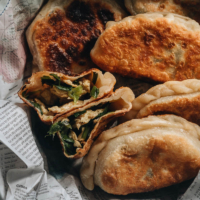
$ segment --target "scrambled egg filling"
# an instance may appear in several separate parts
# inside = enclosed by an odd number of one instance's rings
[[[86,113],[85,113],[81,115],[75,119],[75,127],[79,130],[81,126],[82,126],[88,123],[91,119],[95,118],[98,114],[102,113],[104,109],[98,109],[94,111],[92,110],[87,110]]]
[[[69,134],[69,138],[72,138],[74,141],[74,147],[78,147],[81,148],[82,146],[78,140],[77,136],[75,132],[71,130]]]
[[[74,102],[70,102],[60,107],[56,106],[54,106],[50,108],[48,108],[48,110],[55,114],[60,113],[64,111],[69,109],[70,107],[74,106]],[[76,106],[80,105],[83,103],[81,101],[77,101],[76,104]]]
[[[50,89],[50,90],[52,94],[53,94],[62,99],[63,98],[71,99],[71,100],[73,99],[69,96],[67,91],[61,90],[54,86]],[[90,93],[90,80],[84,78],[80,80],[79,83],[80,87],[81,85],[83,89],[81,95],[82,97],[85,94]],[[76,87],[79,85],[75,85],[74,84],[71,86]]]
[[[63,90],[61,90],[57,88],[54,85],[50,90],[50,92],[60,98],[63,98],[72,99],[68,94],[68,92]],[[80,80],[79,83],[80,87],[81,85],[83,89],[81,95],[82,97],[85,94],[90,93],[90,80],[84,78]],[[76,87],[79,85],[75,85],[74,84],[71,86]]]
[[[85,129],[85,127],[84,127],[80,127],[90,122],[90,120],[94,119],[96,117],[105,110],[103,109],[98,109],[94,111],[92,110],[88,110],[83,114],[79,116],[75,119],[74,124],[72,126],[75,130],[77,127],[78,131],[81,128],[81,132],[77,137],[76,133],[72,130],[70,130],[69,137],[70,138],[74,140],[74,147],[77,147],[76,152],[81,148],[83,147],[86,142],[84,138],[82,137]],[[65,120],[69,121],[70,120],[66,118],[62,120]],[[96,120],[95,123],[97,122]]]
[[[90,85],[90,80],[83,78],[83,79],[79,81],[79,83],[83,88],[86,93],[90,93],[90,87],[91,83]]]
[[[67,107],[73,106],[75,104],[73,101],[73,99],[68,95],[68,91],[61,90],[59,89],[55,86],[46,89],[41,92],[36,102],[40,105],[42,110],[45,115],[54,114],[61,112],[62,110],[66,108],[65,103],[66,105],[70,104]],[[78,81],[79,85],[76,85],[71,82],[73,81],[67,80],[64,81],[65,83],[74,87],[82,86],[83,89],[80,95],[80,97],[88,93],[90,93],[91,81],[87,79],[83,78],[82,79]],[[76,103],[76,104],[76,105],[80,105],[83,102],[79,100]],[[55,106],[56,102],[58,102],[63,106]],[[50,108],[46,109],[46,106]]]
[[[39,99],[35,98],[35,100],[34,98],[35,102],[39,104],[43,113],[44,114],[48,114],[49,112],[46,108],[44,104],[45,103],[42,103]]]

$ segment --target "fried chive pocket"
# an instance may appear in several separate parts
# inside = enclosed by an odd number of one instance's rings
[[[196,79],[189,79],[182,81],[169,81],[163,84],[160,84],[153,87],[146,92],[142,94],[135,99],[132,104],[132,109],[124,116],[123,120],[126,121],[136,118],[143,118],[152,115],[168,114],[172,114],[180,116],[191,122],[195,123],[200,125],[200,110],[198,109],[200,106],[200,80]]]
[[[86,155],[92,144],[94,139],[103,131],[106,129],[108,123],[116,119],[117,117],[122,116],[131,109],[132,105],[131,103],[134,99],[134,95],[130,88],[124,88],[122,87],[108,97],[98,100],[100,101],[93,102],[81,108],[75,110],[69,113],[63,115],[58,118],[50,128],[48,135],[53,137],[57,134],[60,139],[61,144],[63,149],[64,155],[69,158],[80,158]]]
[[[104,75],[99,69],[92,69],[77,76],[68,76],[61,73],[50,72],[44,71],[35,73],[21,89],[18,94],[21,99],[26,103],[32,107],[34,107],[42,121],[47,124],[51,124],[56,118],[65,113],[78,108],[84,106],[93,101],[95,101],[107,95],[112,92],[116,81],[113,75],[107,72]]]
[[[139,193],[152,191],[188,180],[194,177],[198,174],[200,167],[200,127],[180,117],[173,115],[163,115],[159,116],[151,116],[141,119],[134,119],[103,132],[96,140],[91,147],[90,150],[83,160],[80,175],[83,185],[89,190],[93,190],[95,186],[98,186],[108,193],[118,195],[126,195],[132,193]]]
[[[200,54],[199,56],[200,48],[200,44],[199,40],[200,34],[200,25],[192,19],[172,13],[165,13],[153,12],[151,13],[139,14],[135,16],[129,16],[118,22],[108,22],[105,31],[101,34],[90,53],[92,60],[97,66],[103,70],[134,78],[138,78],[150,81],[162,82],[171,81],[179,81],[191,78],[200,78]]]

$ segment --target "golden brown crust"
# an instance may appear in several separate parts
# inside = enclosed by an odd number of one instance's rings
[[[188,142],[184,137],[173,135],[168,135],[161,137],[156,137],[154,136],[147,141],[144,142],[141,136],[140,140],[136,138],[138,145],[140,141],[143,145],[143,148],[131,148],[130,146],[122,145],[120,150],[116,150],[106,161],[104,164],[105,167],[101,175],[102,187],[104,190],[111,194],[124,195],[132,193],[148,192],[182,182],[184,180],[188,180],[196,176],[200,168],[200,159],[199,152],[194,148],[190,147],[195,153],[193,154],[189,154],[190,151],[186,153],[183,152],[182,147],[187,147],[189,146]],[[103,150],[101,154],[106,153]],[[101,155],[100,153],[99,158],[101,160]],[[97,165],[99,164],[97,160]]]
[[[86,157],[84,158],[80,173],[82,182],[87,189],[92,190],[94,189],[94,184],[99,186],[104,190],[109,193],[120,195],[125,195],[131,193],[147,192],[178,183],[196,176],[200,167],[200,127],[180,117],[173,115],[164,115],[162,116],[150,116],[147,118],[131,120],[125,123],[103,132],[94,143]]]
[[[87,69],[96,66],[90,61],[89,53],[96,40],[104,30],[106,22],[111,20],[120,21],[125,14],[120,8],[106,0],[102,1],[97,0],[93,1],[83,0],[85,1],[71,0],[61,1],[63,0],[54,1],[50,0],[41,11],[28,29],[26,34],[31,53],[33,54],[34,64],[38,65],[40,70],[54,71],[70,75],[74,73],[81,73]]]
[[[130,88],[122,87],[112,93],[112,95],[99,100],[100,101],[93,102],[81,108],[74,110],[73,111],[63,115],[56,119],[55,123],[74,114],[74,113],[83,111],[92,107],[98,105],[102,103],[109,102],[112,104],[112,102],[120,102],[114,105],[115,111],[112,111],[112,112],[105,115],[99,120],[90,134],[89,138],[81,150],[80,148],[75,155],[68,155],[64,150],[64,145],[61,139],[61,137],[60,133],[56,133],[60,139],[64,154],[66,157],[75,159],[80,158],[86,155],[90,148],[93,142],[97,137],[97,136],[103,132],[106,128],[109,123],[110,122],[118,117],[122,116],[129,111],[132,107],[132,102],[134,99],[134,95]]]
[[[104,33],[100,36],[91,52],[91,57],[94,63],[98,65],[102,69],[107,71],[119,73],[119,74],[136,78],[146,78],[161,82],[165,82],[171,80],[182,80],[192,78],[200,78],[199,72],[200,70],[200,53],[200,30],[198,24],[188,18],[185,18],[174,14],[151,13],[147,14],[142,14],[135,17],[128,17],[120,22],[110,24]],[[188,27],[189,21],[194,24],[194,28]]]
[[[97,69],[88,69],[90,70],[83,72],[82,74],[75,76],[77,75],[70,76],[59,73],[53,72],[43,71],[35,73],[29,78],[27,83],[23,86],[22,87],[18,93],[19,97],[27,104],[32,107],[36,110],[38,115],[43,122],[50,125],[51,124],[55,121],[55,119],[62,115],[64,113],[69,112],[75,109],[77,109],[86,105],[90,103],[91,102],[96,101],[112,93],[116,80],[113,75],[107,72],[103,75],[101,71]],[[42,85],[41,78],[41,77],[45,76],[49,76],[51,73],[55,74],[59,77],[61,77],[61,80],[69,80],[74,81],[80,78],[84,77],[93,73],[94,72],[98,73],[98,78],[96,84],[96,85],[99,89],[99,94],[97,98],[96,99],[92,98],[83,101],[80,105],[76,104],[73,105],[69,108],[61,108],[65,106],[60,107],[59,112],[52,114],[48,115],[42,114],[41,113],[39,109],[34,107],[30,102],[30,101],[23,96],[24,91],[28,92],[26,93],[40,90],[50,87],[46,85]]]

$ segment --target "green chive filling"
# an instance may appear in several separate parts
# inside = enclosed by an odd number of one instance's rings
[[[74,155],[79,149],[83,148],[83,147],[90,135],[90,134],[94,128],[95,125],[100,118],[108,113],[109,113],[109,103],[106,104],[100,105],[99,105],[83,111],[79,112],[78,112],[67,118],[64,118],[63,120],[53,124],[48,132],[48,136],[55,136],[56,133],[60,133],[64,148],[65,152],[69,155]]]
[[[86,77],[78,79],[72,82],[73,81],[62,81],[60,77],[55,74],[50,74],[49,76],[45,76],[41,77],[42,86],[43,85],[45,85],[45,89],[34,91],[29,92],[25,89],[22,93],[22,96],[28,100],[35,108],[38,108],[41,114],[49,115],[53,115],[57,113],[57,112],[54,107],[61,107],[69,103],[71,107],[73,105],[70,103],[78,104],[76,103],[80,100],[81,101],[89,99],[92,97],[97,98],[99,94],[99,90],[100,89],[95,86],[98,76],[97,72],[93,72],[92,80]]]

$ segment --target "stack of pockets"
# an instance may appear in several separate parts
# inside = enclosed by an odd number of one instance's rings
[[[200,46],[200,37],[199,12],[200,4],[199,0],[127,0],[123,1],[99,0],[49,0],[47,4],[43,7],[27,30],[26,34],[29,47],[33,57],[33,64],[37,71],[19,91],[19,97],[27,104],[35,109],[40,119],[49,126],[49,131],[45,135],[59,138],[65,158],[76,159],[84,157],[80,173],[83,184],[88,190],[93,190],[95,185],[112,194],[122,195],[152,191],[188,180],[196,176],[200,168],[200,116]],[[137,78],[159,84],[135,99],[134,94],[130,88],[122,87],[113,92],[116,80],[112,73],[116,73],[133,79]],[[124,5],[133,16],[127,16]],[[103,73],[99,70],[92,67],[98,67],[107,72]],[[124,84],[118,80],[120,87]]]
[[[196,176],[200,168],[200,127],[198,126],[200,121],[200,111],[199,107],[200,103],[200,80],[193,79],[182,81],[171,81],[155,86],[145,93],[136,98],[133,102],[131,111],[127,113],[123,118],[126,122],[103,132],[93,144],[89,152],[83,160],[80,174],[82,182],[87,189],[93,190],[95,185],[99,186],[108,193],[119,195],[124,195],[132,193],[139,193],[152,191],[188,180]]]

